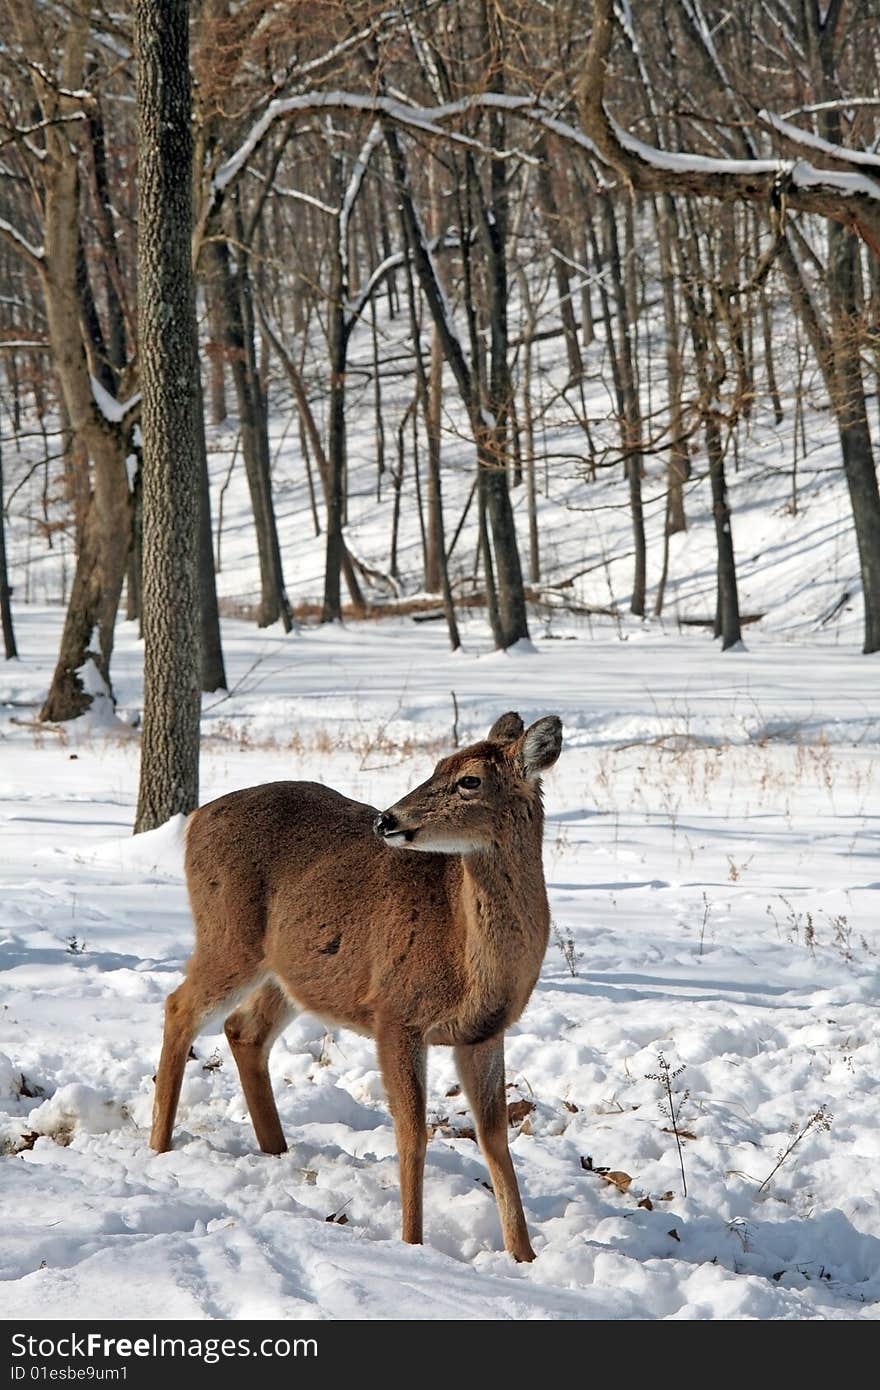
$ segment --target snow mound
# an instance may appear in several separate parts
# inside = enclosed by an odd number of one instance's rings
[[[133,875],[156,876],[177,878],[183,875],[184,832],[188,817],[179,813],[157,829],[128,837],[116,837],[98,843],[85,852],[77,850],[77,860],[101,867],[126,870]]]
[[[82,1083],[70,1083],[60,1088],[53,1096],[31,1111],[28,1117],[28,1126],[34,1133],[50,1137],[61,1143],[67,1143],[76,1129],[92,1134],[107,1134],[130,1123],[126,1111],[106,1093]]]
[[[89,655],[77,672],[84,691],[92,697],[91,703],[79,718],[65,723],[65,731],[75,742],[98,734],[124,738],[137,738],[137,731],[117,716],[111,692],[93,657]]]
[[[21,1071],[15,1067],[11,1059],[7,1054],[0,1052],[0,1099],[16,1098],[20,1095],[21,1085]]]
[[[538,650],[530,638],[522,638],[506,649],[493,651],[483,658],[493,662],[530,657],[539,655]]]

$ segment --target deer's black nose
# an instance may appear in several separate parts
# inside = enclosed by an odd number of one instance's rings
[[[397,827],[398,823],[397,818],[389,812],[385,812],[379,814],[375,819],[373,825],[374,832],[379,839],[383,838]]]

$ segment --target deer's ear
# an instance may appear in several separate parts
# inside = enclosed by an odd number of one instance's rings
[[[545,771],[554,765],[560,755],[562,747],[562,723],[557,715],[540,718],[524,733],[517,755],[517,761],[523,776],[528,780],[535,780]]]
[[[492,726],[487,737],[489,742],[497,743],[503,746],[513,743],[523,734],[524,728],[523,721],[518,713],[511,711],[499,717]]]

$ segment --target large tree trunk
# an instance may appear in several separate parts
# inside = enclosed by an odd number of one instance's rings
[[[507,245],[509,206],[506,162],[500,158],[490,158],[490,210],[481,217],[481,231],[486,246],[490,341],[491,346],[488,390],[491,424],[487,431],[476,422],[479,465],[486,470],[484,481],[487,513],[490,522],[495,555],[499,613],[504,649],[529,636],[525,593],[508,478],[509,422],[513,393],[509,362]],[[504,93],[504,32],[499,14],[484,0],[482,17],[491,55],[490,85],[493,91]],[[501,109],[489,115],[489,131],[493,149],[504,150],[506,138],[505,119]]]
[[[139,315],[142,387],[144,534],[143,612],[145,661],[143,737],[136,832],[154,829],[176,814],[191,812],[198,804],[200,677],[199,589],[198,575],[201,469],[197,433],[199,400],[194,293],[191,259],[192,214],[191,191],[192,155],[188,0],[135,0],[139,171],[138,246]]]
[[[81,326],[79,198],[77,159],[65,132],[47,134],[54,154],[46,182],[44,213],[45,247],[42,276],[49,339],[67,417],[77,440],[84,474],[91,463],[91,483],[81,490],[87,497],[82,518],[76,566],[57,663],[40,718],[60,722],[76,717],[91,705],[92,695],[84,688],[81,673],[90,657],[109,689],[115,624],[130,539],[130,496],[125,464],[128,423],[106,420],[93,399]],[[83,10],[72,17],[65,50],[64,81],[72,88],[81,87],[89,12]]]
[[[880,498],[865,396],[860,350],[862,335],[857,297],[857,244],[853,233],[835,224],[829,224],[828,294],[832,318],[832,349],[835,371],[834,405],[840,436],[844,470],[850,498],[858,548],[864,603],[864,653],[880,651]]]
[[[850,497],[859,556],[864,602],[864,653],[880,651],[880,498],[863,382],[861,354],[865,337],[859,301],[858,243],[850,225],[828,222],[827,290],[831,321],[830,362],[826,360],[826,375],[840,435],[844,470]],[[815,86],[824,100],[817,117],[819,135],[835,146],[843,143],[841,102],[833,100],[841,95],[836,70],[837,41],[845,7],[840,2],[825,6],[805,4],[803,8],[808,54]]]
[[[50,688],[40,713],[42,721],[63,721],[78,717],[92,704],[92,695],[83,684],[82,673],[88,661],[92,660],[109,692],[111,688],[110,669],[116,619],[131,536],[131,501],[125,466],[124,449],[115,431],[108,431],[103,439],[92,437],[90,448],[93,472],[93,486],[81,532],[75,570],[57,662]]]

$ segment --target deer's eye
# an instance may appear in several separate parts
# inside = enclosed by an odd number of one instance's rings
[[[459,779],[458,784],[459,788],[466,790],[477,790],[481,785],[481,778],[474,776],[465,776]]]

